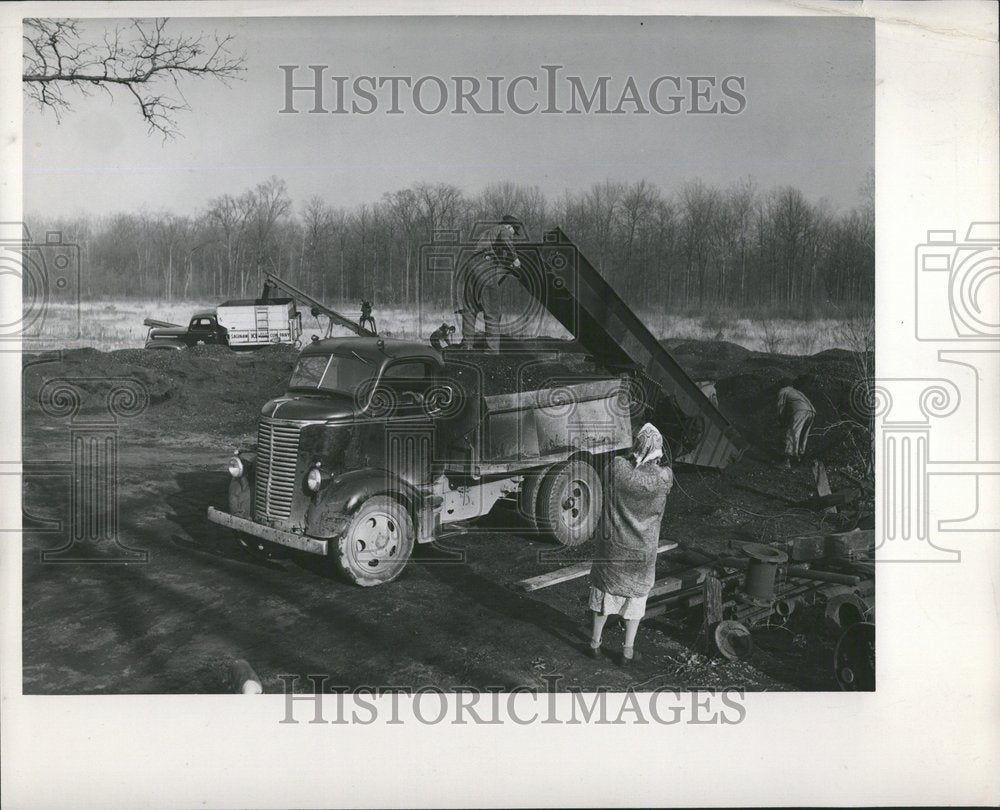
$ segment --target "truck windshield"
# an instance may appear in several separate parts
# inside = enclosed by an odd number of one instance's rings
[[[354,395],[358,387],[372,378],[379,368],[358,358],[335,355],[310,355],[300,357],[293,372],[289,385],[290,389],[320,390]]]

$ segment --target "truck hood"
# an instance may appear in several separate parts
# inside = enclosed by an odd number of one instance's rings
[[[261,416],[294,421],[315,421],[350,420],[357,412],[353,398],[347,396],[327,394],[311,394],[291,393],[266,403],[261,410]]]

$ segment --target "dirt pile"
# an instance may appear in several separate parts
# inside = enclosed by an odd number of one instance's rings
[[[220,346],[198,346],[184,351],[128,349],[105,353],[90,348],[25,356],[23,364],[23,407],[26,417],[51,418],[55,381],[66,380],[79,399],[79,413],[94,416],[107,409],[107,395],[115,385],[122,384],[146,397],[147,403],[142,419],[154,418],[159,427],[181,427],[192,432],[220,431],[241,433],[254,431],[261,404],[283,392],[298,353],[293,347],[268,347],[252,353],[238,353]]]
[[[283,393],[298,353],[293,347],[277,346],[241,354],[224,347],[200,346],[182,351],[119,350],[107,353],[88,349],[25,355],[23,378],[24,412],[32,418],[53,419],[41,406],[38,398],[53,395],[49,380],[68,379],[79,393],[80,412],[95,414],[105,408],[110,380],[130,381],[149,399],[141,420],[153,430],[198,433],[253,434],[262,403]],[[857,409],[856,383],[860,378],[858,357],[848,351],[830,350],[808,357],[755,353],[729,342],[665,341],[673,356],[694,380],[715,380],[720,409],[754,445],[769,454],[777,451],[780,438],[775,411],[776,392],[782,379],[793,379],[818,409],[810,451],[830,464],[854,464],[869,438],[864,430],[865,416]],[[459,377],[473,379],[484,395],[541,388],[549,383],[609,376],[583,353],[565,350],[557,351],[495,355],[447,350],[447,360],[467,367]]]
[[[865,384],[862,358],[843,350],[829,350],[807,357],[750,353],[736,366],[724,368],[716,383],[720,409],[753,445],[770,453],[778,453],[780,438],[776,409],[777,391],[783,382],[790,381],[810,399],[817,411],[807,456],[819,458],[830,464],[856,467],[862,464],[870,440],[865,412],[861,406],[865,398],[865,386],[871,386],[871,379]],[[867,367],[872,367],[870,356]]]
[[[532,354],[524,351],[510,354],[467,353],[460,350],[448,350],[445,354],[447,374],[471,390],[481,390],[483,397],[515,391],[531,391],[555,384],[584,381],[589,378],[606,379],[609,375],[581,354],[559,353]]]

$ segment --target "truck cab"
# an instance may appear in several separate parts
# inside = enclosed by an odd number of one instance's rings
[[[196,345],[200,343],[213,345],[218,344],[226,345],[226,338],[225,329],[219,326],[215,311],[209,310],[195,313],[190,320],[186,337],[187,345]]]
[[[148,319],[143,322],[149,327],[145,344],[145,349],[184,349],[198,344],[217,345],[228,345],[227,330],[218,323],[215,311],[206,310],[194,313],[186,327]]]

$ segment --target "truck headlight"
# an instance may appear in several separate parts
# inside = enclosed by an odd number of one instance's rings
[[[309,491],[314,492],[318,492],[322,485],[323,481],[323,476],[320,469],[317,467],[313,467],[308,472],[306,478],[306,486]]]
[[[227,469],[230,475],[235,479],[242,477],[244,471],[244,467],[242,461],[238,456],[234,456],[229,460]]]

